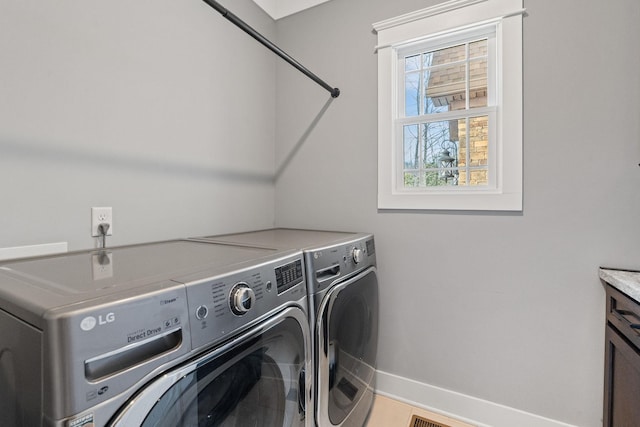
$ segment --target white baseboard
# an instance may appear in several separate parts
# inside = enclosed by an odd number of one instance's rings
[[[376,386],[376,393],[397,400],[480,427],[576,427],[571,425],[492,402],[416,381],[381,371],[377,371]]]

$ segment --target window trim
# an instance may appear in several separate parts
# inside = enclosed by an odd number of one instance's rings
[[[525,11],[522,7],[522,0],[453,0],[432,7],[373,24],[378,34],[378,175],[378,209],[443,210],[477,210],[522,211],[522,16]],[[396,158],[394,150],[401,149],[402,140],[398,138],[394,122],[399,117],[398,86],[398,52],[420,41],[442,38],[455,32],[465,32],[495,24],[497,60],[496,78],[499,83],[495,110],[497,125],[494,130],[496,138],[495,151],[495,184],[488,188],[424,188],[399,191],[395,186],[400,165],[392,160]]]

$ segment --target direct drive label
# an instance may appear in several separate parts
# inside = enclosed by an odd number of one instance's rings
[[[70,427],[94,427],[94,415],[92,414],[88,414],[72,420],[68,421],[67,426]]]
[[[146,339],[151,337],[162,332],[162,327],[158,326],[159,327],[155,327],[144,329],[140,329],[136,331],[132,332],[127,335],[127,343],[131,343]]]
[[[131,332],[127,334],[127,343],[132,343],[144,340],[152,337],[172,328],[179,326],[181,322],[179,316],[175,316],[164,321],[159,325],[147,328],[142,328]]]

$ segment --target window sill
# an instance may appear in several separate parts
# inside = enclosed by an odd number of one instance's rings
[[[513,193],[489,191],[473,192],[460,191],[455,193],[450,192],[442,194],[420,192],[410,193],[386,193],[378,195],[378,208],[382,210],[460,210],[483,211],[522,211],[522,192],[511,192]]]

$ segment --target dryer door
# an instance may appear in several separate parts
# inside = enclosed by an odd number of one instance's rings
[[[330,289],[320,306],[320,316],[317,320],[318,388],[317,416],[318,424],[322,426],[336,425],[351,426],[363,426],[372,402],[378,338],[378,282],[375,268],[371,267],[358,275],[339,284]]]
[[[158,378],[134,396],[110,425],[117,426],[191,427],[238,426],[291,427],[304,426],[306,419],[305,412],[310,396],[306,380],[309,332],[307,318],[300,309],[290,308],[279,315],[225,344],[202,355],[195,360]]]

